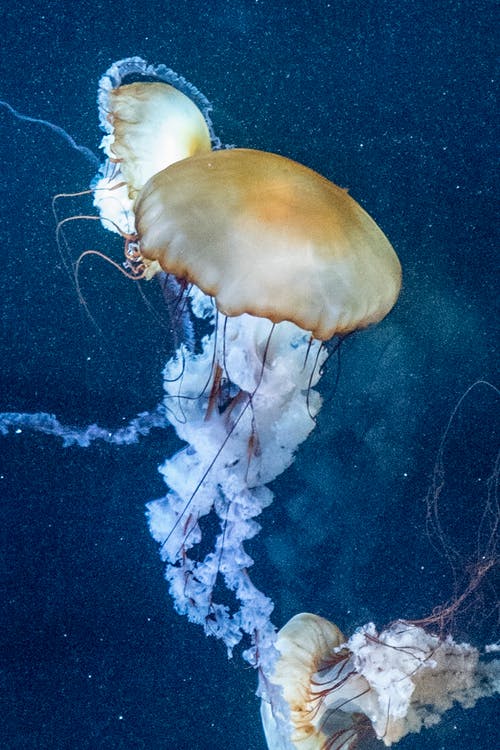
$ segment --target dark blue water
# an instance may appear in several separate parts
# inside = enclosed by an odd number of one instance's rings
[[[485,0],[421,2],[232,2],[49,2],[12,3],[3,22],[0,97],[25,114],[52,121],[95,152],[99,141],[95,100],[96,82],[112,61],[134,54],[168,65],[198,86],[214,104],[214,125],[223,142],[280,152],[309,165],[344,187],[373,215],[396,247],[404,269],[404,287],[398,306],[384,323],[349,340],[342,351],[340,381],[333,396],[334,366],[322,385],[327,399],[314,435],[301,449],[294,466],[275,484],[276,502],[262,517],[263,531],[250,547],[256,561],[253,578],[276,602],[275,621],[280,626],[297,611],[310,610],[334,619],[346,633],[371,618],[381,626],[397,617],[422,617],[453,594],[452,571],[445,557],[432,548],[425,530],[426,496],[444,428],[459,397],[478,379],[496,382],[497,230],[494,224],[494,4]],[[238,657],[228,662],[223,648],[172,612],[159,560],[144,519],[144,502],[165,492],[155,466],[177,446],[173,434],[157,431],[134,447],[63,448],[52,438],[26,432],[2,439],[0,457],[4,606],[0,646],[3,665],[1,746],[11,750],[131,748],[189,750],[263,750],[253,672]],[[161,367],[172,348],[158,289],[146,290],[154,315],[134,287],[97,258],[84,263],[80,274],[83,308],[57,251],[51,201],[54,194],[87,188],[94,171],[85,158],[49,129],[17,120],[0,107],[2,247],[0,357],[0,411],[49,411],[66,423],[118,425],[161,400]],[[479,521],[485,508],[498,445],[498,399],[490,388],[478,385],[467,398],[451,428],[444,456],[446,483],[440,498],[444,533],[464,564],[477,555]],[[500,745],[493,699],[469,711],[453,710],[439,727],[402,741],[400,748],[491,749]],[[496,638],[492,578],[454,626],[458,637],[479,645]],[[92,222],[80,222],[66,232],[73,258],[89,247],[120,255],[121,245]],[[61,215],[91,212],[89,198],[67,200]]]

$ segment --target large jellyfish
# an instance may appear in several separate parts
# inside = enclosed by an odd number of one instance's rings
[[[222,638],[230,652],[246,633],[252,644],[245,656],[267,674],[276,656],[270,600],[254,588],[247,573],[252,562],[242,544],[259,530],[254,519],[273,498],[266,485],[291,463],[296,448],[312,430],[321,399],[313,390],[328,352],[322,341],[363,327],[384,317],[398,298],[401,276],[400,265],[392,246],[375,223],[348,194],[308,168],[274,154],[242,149],[205,151],[192,156],[192,139],[186,139],[186,149],[171,163],[171,130],[162,126],[161,117],[178,123],[177,102],[166,85],[160,106],[161,83],[122,84],[121,67],[130,75],[133,60],[118,64],[102,81],[100,102],[112,131],[104,140],[111,162],[120,160],[109,185],[109,165],[103,166],[104,177],[96,184],[96,200],[106,225],[120,222],[126,228],[133,271],[149,276],[161,270],[174,276],[183,287],[181,306],[188,306],[194,318],[205,323],[198,349],[183,345],[165,368],[166,405],[170,421],[187,446],[160,468],[170,489],[167,497],[149,505],[150,528],[167,563],[167,577],[177,610],[204,626],[206,632]],[[201,519],[214,513],[220,525],[211,550],[200,560],[192,559],[188,552],[202,540]],[[116,203],[107,199],[116,184],[127,191],[130,211],[124,223],[122,211],[107,213]],[[215,599],[219,575],[238,603],[232,610]],[[154,149],[143,154],[151,130]],[[135,103],[124,108],[120,102],[131,97]],[[131,136],[125,126],[126,115],[131,119]],[[145,104],[151,95],[155,105]]]
[[[138,57],[114,63],[100,81],[99,106],[106,160],[93,184],[94,199],[104,226],[125,236],[125,264],[132,278],[158,278],[176,299],[174,314],[185,321],[190,333],[164,368],[164,409],[131,422],[130,429],[112,434],[95,427],[77,434],[46,415],[2,415],[0,429],[22,422],[86,446],[95,437],[123,443],[167,419],[187,445],[159,467],[169,489],[165,497],[148,504],[149,525],[166,565],[166,577],[176,610],[224,642],[229,654],[243,641],[245,659],[258,669],[263,723],[270,750],[331,748],[349,750],[370,733],[389,745],[431,723],[456,700],[466,706],[498,689],[498,662],[483,663],[472,647],[439,638],[406,623],[396,623],[380,633],[370,623],[347,640],[333,624],[314,615],[298,615],[278,633],[271,620],[273,602],[253,585],[248,572],[253,562],[243,545],[260,530],[256,518],[274,498],[267,484],[290,466],[297,448],[313,429],[322,400],[315,389],[328,356],[345,335],[382,320],[396,303],[402,281],[399,260],[383,232],[347,192],[306,167],[278,155],[246,149],[223,149],[212,128],[209,103],[197,89],[163,66],[151,67]]]

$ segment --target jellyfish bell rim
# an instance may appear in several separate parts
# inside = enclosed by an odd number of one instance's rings
[[[163,270],[196,285],[205,293],[213,297],[219,311],[230,317],[246,313],[276,322],[289,321],[321,340],[349,333],[381,320],[395,305],[401,286],[401,265],[389,241],[366,211],[344,190],[309,168],[277,154],[249,149],[229,149],[200,154],[181,160],[152,176],[138,195],[134,207],[140,250],[145,263],[158,261]]]

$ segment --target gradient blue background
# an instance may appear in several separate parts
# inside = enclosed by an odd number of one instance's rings
[[[214,125],[223,142],[279,152],[303,162],[345,187],[374,216],[394,244],[404,267],[404,287],[396,310],[379,326],[349,339],[342,350],[340,381],[333,395],[334,362],[322,383],[326,402],[313,437],[300,449],[295,465],[273,485],[277,500],[262,516],[263,531],[248,547],[255,559],[253,580],[276,601],[275,621],[279,626],[299,610],[311,610],[332,618],[347,633],[370,618],[382,625],[397,617],[421,617],[453,594],[451,568],[430,544],[425,529],[425,499],[444,427],[459,397],[477,379],[495,380],[498,234],[494,227],[494,50],[495,4],[486,0],[281,2],[49,2],[17,2],[3,10],[0,96],[22,113],[54,122],[95,152],[99,141],[95,100],[97,81],[112,61],[135,54],[169,66],[199,87],[214,104]],[[264,750],[253,673],[238,656],[228,662],[223,647],[173,613],[157,552],[144,520],[144,502],[165,492],[155,466],[178,446],[174,434],[156,432],[135,447],[62,448],[57,440],[27,433],[1,439],[0,470],[3,606],[1,617],[2,696],[0,745],[9,750],[89,749]],[[98,332],[82,307],[57,251],[51,201],[53,194],[87,188],[94,171],[90,165],[50,129],[19,121],[0,106],[0,169],[2,245],[0,336],[0,411],[50,411],[67,423],[117,426],[162,399],[161,368],[173,345],[157,288],[146,289],[154,316],[134,287],[98,259],[85,262],[79,279]],[[497,451],[494,391],[480,386],[470,394],[452,427],[445,454],[446,485],[441,496],[444,530],[466,562],[476,551],[478,528]],[[493,699],[468,712],[453,710],[439,727],[402,741],[402,749],[492,750],[500,741]],[[478,602],[454,625],[458,637],[480,644],[496,638],[492,579]],[[73,257],[91,247],[120,256],[122,246],[93,222],[80,222],[67,231]],[[81,197],[60,207],[63,215],[91,212],[90,200]]]

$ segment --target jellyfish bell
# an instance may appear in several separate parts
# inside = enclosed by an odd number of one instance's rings
[[[134,200],[141,188],[153,175],[179,160],[211,150],[210,132],[202,113],[190,98],[174,87],[164,82],[141,83],[135,82],[111,90],[109,94],[109,108],[108,119],[112,132],[105,140],[104,144],[107,155],[120,164],[123,177],[127,184],[129,197]]]
[[[198,155],[175,163],[153,176],[141,191],[134,206],[140,253],[146,263],[156,262],[163,270],[187,280],[215,299],[218,309],[229,317],[246,313],[278,323],[287,319],[322,340],[350,332],[381,320],[395,304],[401,286],[401,267],[392,246],[373,220],[345,191],[307,167],[279,155],[248,149],[233,149]]]
[[[148,65],[142,58],[132,57],[114,63],[99,81],[98,102],[101,127],[105,133],[100,146],[108,158],[101,167],[93,183],[94,205],[99,209],[106,230],[134,233],[133,203],[138,193],[150,177],[178,160],[208,151],[218,143],[210,121],[210,103],[195,87],[173,71],[162,65],[156,66]]]
[[[280,655],[269,682],[280,687],[281,692],[278,700],[272,705],[270,700],[261,700],[261,717],[268,747],[274,750],[287,750],[291,747],[303,750],[314,750],[321,746],[320,742],[326,742],[325,713],[316,710],[312,704],[312,682],[315,674],[320,673],[327,658],[335,654],[335,649],[345,643],[345,639],[340,630],[326,619],[307,613],[303,613],[294,617],[279,631],[275,645]],[[335,729],[333,730],[334,721],[330,721],[330,729],[338,733],[339,739],[343,734],[341,748],[348,750],[346,732],[354,738],[355,734],[352,726],[351,713],[337,711],[335,717]],[[283,731],[288,726],[288,737]]]
[[[467,643],[456,643],[451,637],[441,638],[407,622],[399,621],[378,633],[372,623],[359,628],[348,641],[332,623],[315,615],[304,613],[292,618],[278,633],[276,647],[280,654],[269,681],[282,690],[274,705],[268,700],[262,701],[261,714],[269,750],[323,750],[328,747],[337,750],[353,750],[366,735],[375,736],[387,746],[391,746],[407,735],[438,723],[442,715],[456,702],[465,708],[473,707],[479,698],[493,695],[500,691],[500,660],[487,661],[482,659],[478,650]],[[283,729],[287,716],[289,728]]]

